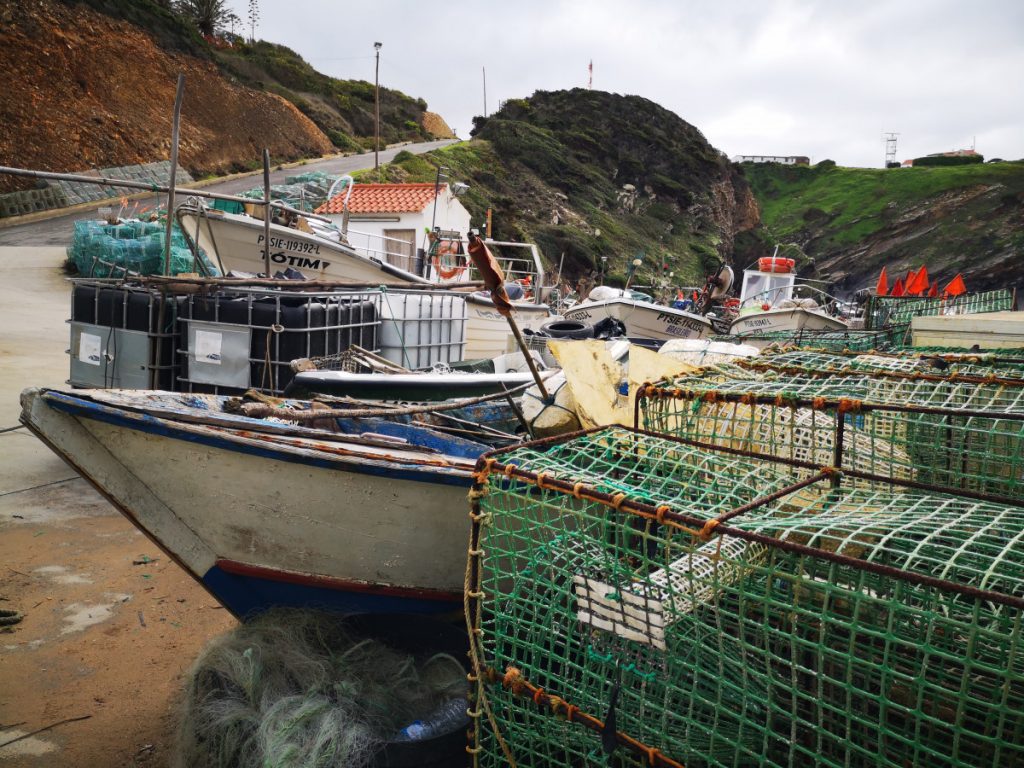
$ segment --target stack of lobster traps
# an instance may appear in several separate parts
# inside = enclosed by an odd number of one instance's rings
[[[635,428],[611,427],[489,453],[477,466],[466,593],[476,688],[471,750],[478,765],[793,766],[935,766],[1024,765],[1024,359],[977,356],[792,352],[704,369],[700,374],[644,386],[637,396]]]

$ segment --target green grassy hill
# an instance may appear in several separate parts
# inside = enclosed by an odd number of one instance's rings
[[[927,168],[873,169],[840,168],[827,160],[812,167],[746,164],[741,167],[761,207],[763,229],[759,237],[761,248],[776,243],[796,243],[813,261],[818,274],[849,290],[871,285],[884,265],[892,275],[926,263],[931,274],[948,279],[963,271],[971,290],[1024,283],[1024,161]]]
[[[476,223],[482,223],[487,207],[493,208],[496,239],[535,240],[555,267],[564,258],[564,274],[575,278],[601,268],[605,256],[611,283],[623,279],[628,263],[640,252],[646,254],[638,282],[651,284],[667,264],[676,284],[696,284],[720,257],[730,258],[736,234],[756,226],[758,211],[745,181],[696,128],[656,104],[643,98],[576,89],[572,91],[538,92],[528,99],[511,100],[488,119],[477,118],[474,139],[424,156],[401,155],[384,172],[389,181],[433,181],[440,164],[451,169],[450,178],[471,184],[465,203]]]

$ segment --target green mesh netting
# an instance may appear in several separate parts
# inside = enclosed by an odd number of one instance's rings
[[[870,298],[865,314],[865,325],[868,330],[909,323],[914,316],[986,313],[1013,309],[1013,292],[1008,289],[998,289],[991,291],[961,295],[956,297],[905,297],[875,296]]]
[[[887,371],[856,371],[795,374],[732,364],[709,369],[701,376],[682,377],[645,390],[639,400],[639,424],[648,430],[766,455],[840,467],[874,475],[920,482],[946,489],[974,492],[1024,500],[1024,380],[989,382],[979,377],[918,375]]]
[[[940,352],[920,352],[916,351],[856,353],[852,352],[823,352],[815,350],[787,351],[768,353],[748,361],[737,361],[742,367],[784,373],[791,371],[815,373],[839,373],[861,371],[888,371],[909,374],[925,374],[952,377],[961,376],[994,377],[1002,379],[1024,379],[1024,357],[998,353],[972,353],[947,350]]]
[[[506,751],[521,766],[851,766],[1024,765],[1024,654],[1021,612],[1024,601],[1024,508],[882,484],[856,486],[782,462],[697,448],[663,437],[612,427],[559,443],[526,445],[495,454],[481,472],[475,495],[468,596],[481,698],[476,738],[480,766],[507,765]]]
[[[909,324],[902,324],[871,331],[861,330],[832,331],[816,330],[777,331],[748,334],[742,337],[743,343],[752,343],[761,346],[794,346],[805,348],[835,351],[862,351],[890,349],[900,347],[909,336]],[[737,342],[737,336],[714,336],[715,340],[733,343]]]
[[[156,221],[127,220],[115,225],[100,221],[75,221],[72,243],[67,249],[67,255],[81,276],[94,278],[123,277],[129,274],[147,275],[163,274],[164,265],[165,223]],[[192,252],[175,222],[172,227],[170,274],[175,275],[183,273],[199,271],[194,261]],[[208,274],[217,275],[217,270],[200,250]]]
[[[327,200],[328,193],[332,185],[341,177],[320,172],[309,172],[285,178],[285,184],[271,185],[271,199],[281,201],[293,208],[309,212],[313,211]],[[239,196],[260,200],[264,200],[264,189],[261,185],[244,192]]]

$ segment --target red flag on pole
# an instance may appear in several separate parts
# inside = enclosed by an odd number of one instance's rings
[[[966,292],[966,286],[963,279],[962,274],[958,273],[943,290],[944,295],[958,296]]]
[[[927,294],[929,298],[938,298],[938,282],[933,282],[930,287]]]
[[[886,296],[888,293],[888,284],[886,268],[883,266],[880,273],[876,287],[876,296]]]
[[[907,295],[918,296],[922,295],[928,290],[929,284],[929,279],[926,266],[922,266],[920,270],[915,274],[912,280],[909,280],[905,287]]]
[[[902,279],[897,279],[896,283],[889,295],[893,297],[901,297],[905,295],[904,286]]]

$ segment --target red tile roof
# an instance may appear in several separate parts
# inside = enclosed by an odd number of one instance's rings
[[[395,184],[373,183],[358,183],[353,186],[348,206],[351,213],[392,213],[421,212],[434,201],[435,183],[413,183]],[[316,214],[341,214],[343,210],[343,203],[348,190],[345,190],[315,210]],[[445,189],[447,184],[441,184],[439,189]]]

